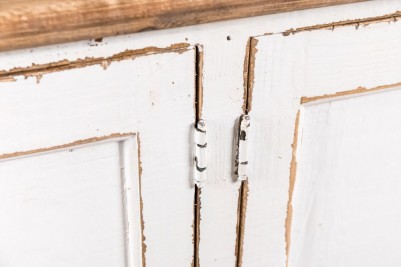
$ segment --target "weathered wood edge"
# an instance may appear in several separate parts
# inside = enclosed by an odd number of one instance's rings
[[[0,0],[0,51],[4,51],[90,39],[146,31],[178,27],[203,23],[248,17],[318,7],[364,1],[364,0],[253,0],[246,1],[240,0],[208,0],[196,1],[174,0],[121,0],[117,1],[103,0],[92,1],[78,0],[63,0],[59,1],[45,0],[22,0],[10,2],[6,0]]]

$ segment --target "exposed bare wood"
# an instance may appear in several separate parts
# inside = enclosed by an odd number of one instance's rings
[[[286,266],[288,267],[288,263],[291,241],[291,234],[292,218],[293,210],[292,201],[296,178],[297,164],[296,152],[298,143],[298,137],[299,123],[300,111],[298,111],[296,117],[294,133],[294,140],[292,146],[292,158],[290,168],[290,176],[289,191],[289,195],[287,207],[287,215],[285,225],[285,230],[286,252]]]
[[[394,84],[379,86],[372,88],[359,87],[355,89],[351,90],[342,91],[331,94],[327,94],[319,96],[307,97],[302,97],[300,102],[302,103],[300,104],[305,104],[311,102],[322,100],[333,100],[336,98],[342,97],[359,94],[365,93],[374,92],[387,89],[396,87],[401,85],[401,83],[396,83]]]
[[[135,192],[138,206],[134,211],[135,223],[130,225],[133,229],[129,240],[124,239],[125,235],[121,235],[120,251],[124,252],[124,242],[135,243],[134,250],[128,250],[134,257],[134,266],[189,266],[194,251],[191,247],[192,233],[193,188],[188,185],[188,170],[190,166],[189,143],[181,142],[189,135],[187,126],[196,121],[193,110],[195,66],[194,49],[184,52],[185,48],[171,53],[153,52],[158,50],[151,49],[144,52],[153,54],[133,60],[117,60],[125,58],[126,54],[115,57],[116,51],[80,58],[89,65],[83,67],[75,60],[67,59],[66,64],[76,68],[68,71],[55,71],[44,76],[40,84],[36,84],[33,78],[21,79],[21,75],[27,74],[28,69],[20,70],[16,83],[1,83],[1,97],[8,105],[1,105],[2,120],[12,122],[3,124],[1,150],[0,157],[22,156],[31,153],[45,152],[51,149],[66,149],[64,144],[75,145],[108,137],[124,140],[131,136],[110,135],[114,133],[141,133],[140,138],[131,138],[125,149],[130,153],[120,158],[120,145],[114,144],[112,172],[116,175],[115,184],[120,184],[120,173],[129,167],[132,186],[125,191]],[[111,59],[113,63],[105,71],[94,63],[101,59]],[[165,123],[171,118],[176,118],[179,126],[170,131]],[[40,161],[45,165],[37,167],[39,177],[51,164],[45,161]],[[45,61],[33,61],[44,73],[48,70]],[[159,156],[174,151],[172,157],[160,161],[155,155],[155,150]],[[91,178],[103,170],[97,168],[93,175],[89,164],[88,172],[82,175]],[[124,219],[115,217],[116,223],[123,234]],[[128,266],[128,264],[101,262],[105,266]],[[171,138],[161,139],[159,134],[165,132],[172,133]],[[24,158],[2,163],[12,166]],[[122,204],[120,196],[121,188],[117,187],[118,204]],[[55,123],[52,119],[53,113],[59,119]],[[40,260],[31,266],[44,265]],[[119,253],[121,261],[126,259],[123,253]],[[18,110],[23,116],[18,116],[13,110]],[[35,126],[29,127],[25,121],[29,121]],[[63,247],[74,247],[74,244],[67,244]],[[104,228],[107,235],[112,229]],[[20,155],[14,151],[27,151]],[[22,104],[19,99],[28,99]],[[46,119],[38,118],[49,114]],[[11,179],[15,172],[10,171]],[[109,241],[106,235],[102,240]],[[79,111],[80,105],[85,111]],[[22,134],[27,138],[18,138]],[[24,130],[29,128],[29,135]],[[54,155],[54,162],[59,162]],[[187,196],[182,197],[180,191]],[[62,128],[56,125],[62,123]],[[115,205],[114,210],[120,210]],[[164,187],[163,182],[169,183]],[[145,119],[149,115],[152,119]],[[172,166],[177,163],[179,167]],[[121,219],[121,225],[117,220]]]
[[[195,57],[196,64],[195,69],[196,75],[195,84],[196,82],[195,88],[196,86],[195,99],[195,106],[196,122],[197,122],[201,119],[202,115],[203,97],[203,60],[203,49],[202,45],[196,45],[195,49],[196,49]]]
[[[243,239],[245,228],[245,222],[247,205],[247,201],[249,192],[249,188],[248,181],[246,181],[248,180],[242,181],[240,188],[238,204],[237,232],[236,249],[236,267],[242,267],[243,245]]]
[[[252,104],[252,90],[254,82],[254,76],[255,58],[257,51],[257,46],[258,40],[252,37],[247,41],[247,49],[244,62],[244,95],[243,110],[246,115],[251,110]],[[236,248],[235,246],[236,254],[236,267],[242,267],[243,244],[243,240],[245,228],[245,222],[247,205],[247,201],[249,192],[249,188],[248,181],[246,180],[241,182],[241,185],[239,189],[238,205],[237,218],[237,229]]]
[[[193,261],[191,267],[199,267],[200,265],[199,253],[200,233],[200,219],[201,199],[201,188],[200,188],[196,185],[195,184],[194,203],[194,233],[193,237],[194,247],[194,252]]]
[[[174,52],[181,53],[189,49],[190,45],[185,43],[178,43],[164,48],[154,47],[150,47],[134,50],[127,50],[111,56],[107,58],[101,57],[94,58],[92,57],[87,57],[83,59],[79,59],[74,61],[65,60],[44,64],[33,64],[30,67],[14,68],[10,70],[0,70],[0,82],[11,82],[15,81],[15,76],[25,76],[25,78],[30,77],[37,77],[38,84],[44,74],[77,68],[81,68],[93,65],[100,64],[105,69],[113,62],[129,59],[133,59],[139,56],[150,55],[148,54],[165,53]]]
[[[0,160],[13,158],[16,157],[28,156],[33,154],[44,153],[59,150],[66,149],[78,146],[92,143],[111,139],[116,138],[121,138],[128,137],[134,135],[134,133],[115,133],[105,136],[95,137],[87,139],[75,141],[67,144],[59,145],[50,147],[34,149],[34,150],[25,151],[21,151],[12,153],[8,153],[0,155]]]
[[[200,45],[196,45],[195,48],[195,102],[195,124],[202,118],[203,92],[203,47]],[[200,265],[199,249],[200,241],[200,237],[201,203],[201,189],[195,184],[194,197],[194,233],[193,235],[194,251],[192,267],[199,267]]]
[[[147,247],[145,242],[146,238],[144,234],[145,222],[144,223],[143,209],[142,188],[142,172],[141,149],[141,142],[139,133],[137,134],[138,154],[138,166],[139,174],[138,172],[139,182],[138,180],[139,190],[140,210],[141,231],[141,244],[142,248],[141,252],[142,262],[142,267],[146,267],[146,249]]]
[[[264,0],[252,0],[248,1],[236,0],[221,0],[217,1],[211,0],[194,1],[176,0],[159,0],[155,1],[145,0],[134,1],[124,0],[115,1],[107,0],[90,1],[80,0],[64,0],[60,1],[42,0],[31,1],[27,0],[12,1],[0,0],[0,51],[89,39],[95,39],[101,41],[102,37],[152,30],[170,28],[209,22],[253,16],[347,3],[358,2],[363,0]]]
[[[246,59],[244,59],[249,61],[245,63],[244,64],[244,68],[246,68],[246,75],[244,75],[244,79],[246,76],[246,88],[244,89],[246,94],[244,101],[245,108],[244,111],[247,114],[250,110],[251,112],[252,102],[252,93],[254,81],[254,73],[256,54],[258,50],[257,51],[257,46],[258,40],[252,37],[249,40],[248,54]]]
[[[249,73],[250,58],[251,48],[251,43],[252,37],[248,39],[246,46],[245,56],[243,66],[243,86],[244,90],[243,91],[243,102],[242,109],[244,113],[247,113],[247,109],[248,91],[248,83],[249,77],[248,79]]]
[[[321,129],[331,129],[323,118],[335,117],[339,126],[347,115],[339,118],[331,105],[339,105],[343,103],[351,108],[346,110],[341,106],[341,111],[355,115],[351,103],[360,101],[362,114],[378,114],[378,120],[383,119],[382,112],[385,95],[397,95],[397,90],[392,90],[392,85],[399,83],[397,53],[391,52],[394,40],[398,40],[400,23],[391,15],[387,16],[371,16],[376,19],[363,19],[356,22],[330,24],[336,29],[332,32],[329,27],[305,27],[304,32],[287,37],[281,33],[255,38],[259,40],[255,69],[260,71],[256,72],[253,91],[252,120],[258,119],[265,124],[257,138],[252,139],[254,147],[258,147],[261,152],[257,154],[258,161],[273,159],[267,167],[260,168],[249,181],[252,191],[248,199],[248,209],[244,242],[243,265],[272,266],[286,266],[282,259],[272,260],[277,255],[287,255],[288,266],[308,266],[311,262],[308,257],[313,254],[308,250],[304,250],[306,241],[304,229],[309,229],[310,222],[301,221],[297,218],[307,213],[306,218],[321,218],[308,212],[312,204],[306,202],[297,192],[303,188],[311,188],[324,195],[319,188],[315,187],[309,179],[308,184],[299,185],[300,177],[311,176],[300,172],[300,166],[318,161],[313,159],[306,159],[299,151],[306,147],[304,132],[304,110],[312,110],[316,115],[313,122],[321,124]],[[329,263],[328,257],[321,255],[321,245],[314,243],[319,258]],[[317,134],[308,140],[312,145],[322,130],[315,128],[310,131]],[[367,140],[361,127],[351,124],[359,136],[363,136]],[[330,133],[333,139],[342,134],[349,137],[350,133],[346,130],[340,133]],[[374,100],[367,104],[364,99],[377,99],[381,106],[372,107]],[[338,145],[329,140],[325,134],[326,139],[335,152]],[[388,93],[369,94],[386,88]],[[313,153],[324,158],[323,153],[316,153],[309,148],[308,153]],[[367,125],[366,119],[358,118],[362,125]],[[277,200],[288,192],[287,198],[282,198],[281,205]],[[330,163],[334,161],[331,155],[326,157]],[[289,175],[290,180],[287,184],[282,183]],[[354,239],[350,239],[353,247],[361,249],[355,245]],[[371,129],[372,136],[377,135],[376,130]],[[321,205],[325,206],[327,202],[317,200]],[[280,213],[281,220],[274,223]],[[321,169],[329,173],[326,168],[319,165]],[[307,208],[300,211],[300,204]],[[395,12],[387,12],[383,14],[398,14]],[[385,51],[378,55],[374,51]],[[329,104],[323,102],[339,100]],[[344,130],[351,127],[344,124]],[[258,258],[262,252],[265,258]],[[329,254],[333,251],[330,243]],[[300,109],[300,117],[295,116]],[[315,146],[321,148],[325,146],[320,144]],[[275,194],[280,187],[280,195]],[[357,254],[352,252],[351,259]],[[327,111],[323,117],[323,108]],[[333,238],[339,240],[334,233]],[[351,262],[346,258],[343,262]],[[257,185],[252,187],[254,180]],[[315,198],[308,193],[309,198]],[[254,213],[258,218],[254,220]],[[361,175],[363,183],[365,178]],[[392,98],[387,96],[387,101]]]
[[[378,23],[396,21],[401,17],[401,11],[397,11],[393,13],[380,16],[360,19],[356,19],[341,21],[310,26],[306,27],[302,27],[294,29],[290,29],[283,32],[282,33],[283,36],[288,36],[291,34],[295,34],[301,32],[317,30],[328,29],[333,29],[338,27],[351,26],[355,26],[356,30],[361,25],[368,25],[374,23]],[[265,35],[269,35],[272,33],[268,33]]]

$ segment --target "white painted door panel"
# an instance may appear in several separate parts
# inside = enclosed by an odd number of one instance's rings
[[[318,267],[325,266],[401,266],[401,261],[399,240],[401,239],[401,210],[397,207],[401,200],[401,165],[398,160],[401,156],[401,143],[400,138],[401,130],[400,87],[393,90],[305,106],[301,114],[297,157],[298,165],[296,184],[293,196],[293,211],[290,266]]]
[[[380,104],[388,106],[382,113],[387,116],[396,111],[401,71],[401,25],[388,15],[385,22],[377,21],[369,25],[347,22],[348,26],[322,27],[318,26],[281,34],[286,28],[394,13],[401,1],[372,1],[364,3],[251,18],[237,21],[203,25],[157,32],[143,33],[106,38],[100,43],[88,41],[1,54],[0,117],[0,184],[12,183],[14,193],[25,186],[24,180],[14,179],[18,175],[32,183],[40,177],[47,177],[44,189],[51,188],[54,177],[50,171],[65,170],[64,163],[77,151],[82,154],[83,160],[73,158],[74,167],[89,161],[86,169],[73,168],[59,177],[61,183],[78,191],[99,179],[119,184],[121,190],[125,188],[121,174],[106,175],[111,170],[132,168],[134,196],[124,198],[123,192],[111,187],[103,186],[109,195],[108,213],[119,211],[118,221],[106,220],[93,227],[93,220],[100,221],[101,214],[79,218],[69,217],[67,222],[57,220],[57,212],[44,206],[37,207],[36,212],[45,215],[36,220],[52,218],[41,244],[49,251],[65,249],[78,257],[66,261],[63,255],[54,253],[54,258],[38,257],[33,259],[38,266],[64,266],[91,265],[91,258],[80,257],[77,251],[80,246],[88,247],[88,253],[101,250],[104,244],[87,234],[80,245],[73,248],[78,232],[66,227],[67,236],[58,236],[53,239],[68,238],[68,242],[52,247],[50,234],[68,222],[72,225],[79,219],[97,231],[104,228],[111,229],[96,236],[100,241],[112,234],[116,244],[127,240],[125,221],[133,221],[134,242],[114,250],[107,246],[98,266],[124,266],[126,259],[133,259],[134,266],[191,266],[194,262],[194,241],[199,242],[199,266],[213,267],[320,266],[358,266],[355,261],[374,266],[398,264],[398,258],[394,256],[396,234],[379,246],[373,244],[383,236],[362,236],[363,231],[380,226],[384,237],[392,230],[398,233],[396,205],[398,194],[396,157],[396,131],[390,137],[387,129],[398,123],[396,114],[387,122],[381,122]],[[194,237],[194,197],[190,134],[194,122],[195,64],[203,61],[201,80],[203,106],[201,114],[208,126],[208,175],[200,196],[200,232]],[[233,178],[235,121],[244,113],[248,84],[251,90],[251,135],[249,139],[249,190],[245,205],[243,248],[240,248],[239,211],[240,183]],[[305,210],[330,218],[346,200],[350,203],[341,215],[350,221],[342,225],[345,243],[329,240],[338,225],[334,220],[323,234],[315,234],[320,221],[307,216]],[[11,75],[5,79],[6,71],[17,73],[29,70],[31,64],[45,64],[53,61],[73,66],[70,70],[48,70],[36,76]],[[16,245],[0,256],[0,263],[27,266],[23,258],[14,259]],[[262,34],[252,40],[255,66],[247,67],[248,37]],[[382,262],[359,258],[376,248],[388,261]],[[331,143],[339,131],[343,134],[337,141],[348,145],[334,147],[329,151],[318,150]],[[354,112],[370,124],[358,127],[347,115]],[[380,217],[358,227],[369,215],[368,203]],[[178,44],[184,41],[204,47],[196,63],[194,49],[188,44]],[[374,193],[381,200],[377,203],[363,202],[364,197]],[[342,163],[341,168],[327,169],[336,155]],[[396,88],[392,91],[356,97],[366,91],[379,91],[387,88]],[[119,155],[114,148],[121,142],[132,142],[133,146],[125,146]],[[307,173],[314,166],[328,166],[323,173]],[[328,172],[341,182],[332,186],[324,172]],[[76,203],[70,202],[72,212],[85,212],[87,202],[75,211]],[[309,196],[310,187],[307,180],[317,184],[316,195]],[[362,166],[367,162],[371,163],[366,170],[353,169],[349,162]],[[84,176],[83,184],[69,183],[71,177]],[[28,235],[34,235],[20,220],[19,229]],[[13,205],[0,204],[5,213],[14,208],[19,197]],[[26,242],[26,250],[32,254],[36,243]],[[137,54],[153,49],[159,54],[142,56]],[[377,178],[382,169],[387,170],[384,182]],[[350,119],[351,129],[341,128],[345,119]],[[376,146],[369,146],[369,141],[387,139]],[[350,182],[349,187],[341,192],[340,183]],[[344,253],[337,261],[332,256],[335,251]],[[355,199],[330,198],[352,194]],[[361,150],[345,154],[352,145]],[[68,153],[68,148],[84,145],[83,147]],[[335,117],[326,117],[328,106]],[[39,195],[41,183],[32,188]],[[128,46],[140,50],[123,52]],[[332,109],[330,102],[335,99],[338,106]],[[6,191],[4,202],[13,198]],[[54,198],[67,199],[53,191]],[[242,263],[238,253],[237,248],[242,250]],[[99,197],[99,192],[95,191],[92,198]],[[373,131],[378,123],[381,131]],[[395,216],[393,221],[387,220],[388,216]],[[168,50],[154,47],[168,47],[173,42]],[[41,255],[50,255],[44,249]],[[320,140],[313,136],[321,133]]]
[[[362,25],[351,23],[347,26],[324,28],[314,27],[290,34],[274,34],[255,38],[256,46],[251,115],[252,129],[250,138],[249,193],[245,224],[243,266],[397,266],[400,259],[395,239],[399,239],[397,201],[401,194],[396,181],[400,171],[397,163],[399,142],[396,138],[399,126],[397,100],[400,94],[397,85],[401,80],[400,50],[401,40],[401,24],[393,20]],[[366,96],[356,97],[368,91],[377,91],[395,87],[394,91]],[[335,99],[337,102],[306,106]],[[323,227],[318,223],[325,217]],[[345,252],[341,256],[335,257],[339,252]]]
[[[125,266],[125,259],[134,261],[128,258],[128,249],[126,254],[126,244],[125,239],[135,239],[135,233],[128,232],[125,223],[125,213],[136,211],[126,209],[123,199],[123,179],[130,179],[138,181],[138,165],[134,163],[131,171],[125,171],[121,162],[123,142],[114,141],[79,148],[71,147],[62,151],[58,151],[16,159],[11,159],[0,162],[0,213],[4,215],[0,221],[0,248],[1,252],[0,261],[0,266],[83,266]],[[131,190],[138,189],[136,184]],[[134,145],[128,149],[135,150]],[[132,250],[139,249],[131,246]]]
[[[193,48],[184,48],[151,55],[130,57],[124,60],[110,58],[91,64],[63,71],[43,73],[40,78],[17,76],[15,82],[1,82],[0,89],[0,157],[6,159],[28,154],[34,157],[0,163],[7,171],[1,172],[0,179],[3,184],[19,178],[17,169],[24,165],[22,161],[29,161],[33,168],[38,168],[38,176],[32,173],[28,176],[28,169],[22,174],[20,183],[13,186],[10,197],[23,189],[29,191],[28,184],[24,186],[24,181],[36,182],[33,194],[50,190],[60,180],[60,184],[70,182],[68,178],[80,170],[73,168],[71,175],[57,177],[56,173],[64,170],[63,157],[71,157],[74,153],[51,154],[37,157],[36,153],[57,149],[87,142],[112,138],[123,138],[135,134],[138,144],[138,159],[131,162],[132,166],[138,166],[139,176],[134,187],[141,192],[141,199],[136,204],[141,208],[134,213],[141,220],[134,231],[139,231],[141,253],[135,253],[137,266],[189,266],[193,259],[193,200],[194,192],[190,174],[191,160],[190,127],[194,123],[195,57]],[[79,240],[80,231],[93,227],[97,232],[110,218],[109,213],[119,216],[121,192],[115,188],[111,200],[103,203],[110,212],[92,217],[88,214],[79,221],[83,229],[70,228],[68,232],[73,240]],[[101,172],[108,180],[98,182],[105,183],[111,179],[117,183],[115,176],[106,175],[107,171],[117,175],[118,161],[113,157],[108,163],[93,159],[84,153],[82,161],[87,163],[86,170],[95,169],[86,178],[89,184],[101,178],[96,172]],[[121,266],[121,239],[117,239],[105,247],[101,242],[90,249],[101,254],[104,248],[113,249],[108,259],[103,261],[104,266]],[[115,236],[115,231],[124,229],[120,218],[100,237]],[[68,255],[58,251],[59,258],[47,259],[38,262],[60,266],[55,261],[60,262]],[[53,234],[60,223],[49,221],[49,233]],[[46,166],[44,157],[50,157],[55,166]],[[46,178],[44,188],[40,186],[39,174]],[[86,188],[76,185],[72,190],[84,192]],[[29,216],[24,207],[19,207],[19,213]],[[107,216],[106,222],[98,222],[102,215]],[[47,210],[49,218],[58,214]],[[44,242],[48,245],[52,237],[47,236]],[[71,210],[77,202],[67,203]],[[82,61],[68,63],[80,66]],[[53,249],[69,246],[60,244]],[[89,259],[75,259],[88,263]],[[119,260],[108,265],[118,256]],[[12,207],[4,207],[0,207],[9,211]],[[93,198],[101,197],[97,192]],[[72,213],[63,216],[76,216]],[[85,264],[90,267],[98,264]],[[79,167],[79,162],[73,161]],[[48,193],[54,195],[57,191]],[[61,161],[56,160],[60,155]],[[53,170],[48,174],[47,169]]]

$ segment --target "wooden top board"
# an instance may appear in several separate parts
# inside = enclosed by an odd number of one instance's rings
[[[200,0],[196,1],[178,0],[60,0],[0,0],[0,51],[10,50],[96,38],[153,30],[170,28],[209,22],[240,18],[296,10],[362,1],[362,0],[228,0]]]

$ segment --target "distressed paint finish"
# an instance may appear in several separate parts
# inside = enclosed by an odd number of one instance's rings
[[[209,158],[208,175],[201,195],[199,257],[200,265],[209,267],[236,266],[236,244],[242,242],[237,236],[237,216],[240,182],[235,181],[234,173],[235,149],[235,122],[243,113],[246,92],[243,85],[251,79],[243,79],[248,70],[244,65],[249,37],[272,33],[279,34],[260,38],[279,38],[284,38],[281,33],[291,29],[307,27],[304,33],[296,33],[285,38],[294,38],[299,35],[307,34],[308,29],[319,28],[321,24],[361,19],[358,31],[362,29],[363,21],[387,14],[392,14],[401,9],[401,0],[384,0],[382,1],[370,1],[363,3],[249,18],[240,20],[128,35],[64,44],[60,45],[0,53],[0,69],[5,71],[64,61],[73,62],[93,58],[108,58],[125,50],[134,51],[139,49],[146,53],[153,51],[145,48],[154,47],[172,49],[171,44],[202,45],[201,55],[197,62],[203,62],[203,72],[197,71],[201,77],[203,92],[199,100],[203,102],[201,117],[208,123],[208,136]],[[258,180],[263,176],[268,178],[268,191],[263,190],[266,185],[262,184],[260,190],[256,190],[255,181],[249,186],[249,196],[260,214],[274,210],[272,217],[265,218],[259,223],[251,222],[255,230],[273,225],[267,233],[248,230],[249,215],[255,212],[255,207],[246,210],[246,224],[243,266],[254,266],[267,261],[272,266],[284,266],[285,257],[284,228],[288,182],[288,175],[280,176],[279,181],[273,181],[278,174],[276,167],[268,171],[261,167],[272,164],[274,157],[263,156],[257,160],[250,153],[249,157],[255,163],[251,168],[259,174],[254,178],[249,172],[249,180]],[[338,91],[352,90],[364,85],[368,89],[383,85],[388,79],[383,79],[373,82],[362,83],[360,75],[358,84],[346,84],[341,88],[322,89],[317,87],[310,95],[286,93],[287,87],[274,87],[274,99],[260,98],[259,92],[266,89],[265,85],[260,86],[258,80],[266,70],[263,65],[259,73],[255,78],[255,85],[252,99],[257,109],[263,104],[263,109],[268,111],[257,120],[267,120],[268,124],[255,122],[252,114],[252,139],[276,141],[283,145],[286,152],[286,163],[281,165],[283,172],[288,171],[294,132],[294,126],[298,110],[294,108],[291,113],[273,122],[269,120],[275,115],[269,111],[285,109],[284,100],[288,100],[296,106],[302,97],[315,97],[325,93],[332,94]],[[105,118],[116,131],[115,122],[125,120],[136,121],[140,114],[150,114],[149,118],[157,125],[162,121],[149,107],[151,93],[136,94],[134,99],[141,99],[139,106],[132,105],[130,110],[108,102],[104,98],[110,97],[102,90],[92,90],[91,95],[98,95],[96,99],[91,99],[91,108],[101,98],[98,118]],[[173,75],[175,83],[188,72],[192,71],[194,67],[190,63],[178,71],[167,68],[166,75],[158,73],[166,68],[153,68],[147,71],[143,62],[140,68],[129,72],[123,68],[119,70],[125,75],[106,84],[115,96],[125,96],[115,85],[123,83],[123,78],[128,76],[138,80],[137,84],[131,88],[141,87],[141,83],[151,86],[158,80],[168,81],[167,74]],[[42,140],[40,146],[18,148],[18,152],[68,143],[81,139],[111,134],[100,127],[99,134],[93,126],[72,124],[64,135],[72,136],[66,140],[54,140],[54,135],[46,135],[46,131],[38,131],[47,127],[65,129],[59,122],[57,127],[43,122],[38,129],[34,128],[34,132],[44,134],[48,141]],[[147,202],[161,210],[160,202],[151,197],[144,196],[143,202],[145,222],[146,249],[147,267],[159,262],[149,257],[161,257],[147,245],[156,240],[156,235],[149,236],[151,231],[147,226]],[[186,108],[182,110],[178,106],[179,101],[177,95],[169,96],[165,95],[155,103],[166,101],[165,109],[179,109],[165,121],[180,120],[181,116],[192,116],[194,112]],[[165,145],[155,136],[148,140],[147,134],[140,132],[145,157],[158,152],[157,145]],[[188,161],[182,160],[182,165],[188,164],[188,172],[186,178],[177,178],[178,184],[183,181],[192,184],[192,142],[183,144],[182,150],[187,149]],[[0,99],[3,103],[16,92],[20,96],[26,93],[25,99],[29,99],[31,91],[15,90],[9,82],[0,83],[3,95]],[[104,71],[100,71],[100,64],[89,68],[71,70],[80,79],[92,69],[99,68],[101,81],[108,79],[102,76],[119,63],[114,62]],[[43,74],[37,86],[35,77],[22,81],[23,77],[16,77],[17,84],[28,83],[34,88],[39,88],[53,75],[61,74]],[[156,192],[166,194],[166,183],[172,192],[176,189],[170,177],[161,184],[152,183],[154,190],[149,194]],[[173,140],[182,143],[190,139],[190,132],[194,121],[188,118],[187,135]],[[144,163],[144,182],[148,187],[151,175],[149,172],[153,167]],[[123,133],[129,130],[137,130],[149,121],[140,120],[137,127],[121,127],[117,131]],[[172,58],[188,55],[184,50],[184,54],[163,55],[164,61],[174,63],[178,60]],[[286,128],[289,132],[281,136],[269,129],[275,125]],[[26,128],[20,127],[16,133],[22,134],[20,140],[23,144],[27,135]],[[273,65],[266,60],[266,51],[258,52],[256,59]],[[148,79],[134,76],[138,69],[146,71]],[[163,82],[163,89],[170,93],[175,86]],[[73,94],[83,90],[77,90],[78,81],[68,89]],[[193,252],[186,251],[182,254],[169,254],[168,259],[177,255],[185,257]],[[37,98],[50,94],[51,90],[47,90],[46,94],[38,89]],[[70,101],[63,109],[73,110],[74,102]],[[73,133],[74,128],[87,132],[82,136]],[[16,108],[9,116],[23,116]],[[119,116],[110,116],[108,111],[114,108]],[[164,239],[169,237],[163,232],[158,234],[157,238]],[[186,90],[193,94],[194,88],[186,83]],[[66,95],[54,92],[52,100]],[[268,199],[263,208],[258,203],[259,196],[262,201]],[[185,201],[177,204],[176,213],[182,205],[187,207]],[[274,57],[270,53],[268,58],[275,58],[279,63],[281,54]],[[157,128],[158,133],[165,133],[170,127],[161,129]],[[250,144],[250,151],[258,147],[259,143]],[[157,114],[162,118],[167,118],[160,109]],[[188,215],[193,223],[193,207]],[[96,117],[90,108],[81,114],[89,113]],[[188,203],[193,205],[193,192]],[[283,78],[293,74],[283,72]],[[159,244],[171,244],[160,239]],[[280,205],[280,212],[272,207]],[[248,249],[256,243],[261,246]],[[298,46],[294,45],[293,52],[297,52]],[[264,152],[273,153],[270,147]],[[9,148],[8,154],[17,151]],[[14,76],[9,76],[8,81],[14,80]],[[26,104],[21,100],[20,109]],[[108,62],[104,61],[103,66],[108,67]],[[138,58],[134,62],[147,60]],[[265,245],[273,239],[271,246]],[[268,163],[259,166],[260,161]],[[177,221],[182,217],[169,219]],[[282,100],[276,103],[275,97]],[[300,67],[298,71],[307,71]],[[57,86],[52,86],[53,90],[57,90]],[[157,66],[154,59],[152,66]],[[68,79],[70,84],[75,79]],[[97,85],[102,89],[103,83]],[[265,240],[259,243],[262,236]],[[176,151],[175,147],[168,151]],[[273,192],[277,189],[285,191]],[[30,114],[36,109],[32,108]]]
[[[248,177],[247,172],[247,166],[249,162],[248,159],[248,148],[250,128],[251,125],[250,120],[250,116],[248,115],[244,115],[240,117],[239,128],[237,139],[237,154],[235,166],[236,170],[235,175],[236,175],[238,180],[241,181],[247,180]]]
[[[0,0],[0,50],[7,50],[30,47],[34,47],[39,45],[61,43],[93,38],[100,39],[104,36],[108,36],[188,25],[275,13],[317,7],[363,1],[364,0],[267,0],[263,1],[255,0],[246,1],[238,0],[200,0],[196,1],[176,0],[160,0],[156,1],[142,0],[131,1],[127,0],[112,1],[108,0],[101,0],[90,2],[83,0],[61,0],[57,1],[41,0],[32,1],[26,0],[15,1],[11,3],[4,0]]]
[[[304,107],[299,131],[298,162],[297,175],[293,197],[293,215],[289,266],[299,267],[336,266],[397,266],[401,264],[401,257],[399,253],[399,241],[401,237],[401,212],[398,206],[401,200],[401,184],[399,180],[401,173],[401,166],[398,161],[401,156],[401,143],[399,137],[401,133],[401,111],[400,107],[401,95],[401,87],[394,88],[373,93],[334,99],[321,102],[312,102]]]
[[[140,238],[139,221],[135,213],[139,212],[138,187],[138,165],[130,162],[138,154],[134,136],[124,140],[113,138],[99,142],[85,144],[39,154],[32,154],[23,158],[3,160],[0,163],[0,172],[1,196],[0,209],[2,214],[8,214],[0,219],[0,226],[3,230],[0,238],[1,260],[3,266],[106,266],[140,266]]]
[[[302,136],[303,118],[303,109],[302,98],[315,100],[322,96],[320,101],[328,101],[331,95],[340,102],[361,93],[360,87],[369,88],[361,91],[368,94],[370,90],[377,92],[389,86],[400,82],[399,74],[401,70],[399,47],[401,40],[401,23],[384,21],[370,24],[363,27],[350,26],[337,28],[333,30],[319,29],[288,35],[277,34],[257,37],[258,42],[255,67],[252,109],[250,113],[252,120],[252,130],[250,136],[252,143],[249,170],[249,192],[244,241],[243,266],[317,266],[321,266],[322,261],[311,265],[305,265],[308,253],[317,252],[309,249],[309,245],[305,245],[300,233],[307,235],[312,229],[305,229],[306,225],[297,223],[305,217],[305,210],[297,212],[297,207],[303,204],[304,198],[291,195],[291,187],[297,193],[297,167],[303,159],[297,152],[303,141],[298,135]],[[298,262],[299,255],[303,255],[304,262]],[[360,153],[368,153],[368,147]],[[289,191],[292,202],[288,203]],[[313,164],[310,160],[304,164]],[[316,113],[316,121],[320,118]],[[354,133],[362,135],[362,131]],[[354,94],[349,93],[355,88]],[[377,102],[382,98],[377,96]],[[298,120],[299,110],[301,114]]]
[[[200,188],[202,188],[206,180],[207,174],[207,129],[205,121],[199,120],[194,128],[194,136],[195,141],[194,146],[195,151],[194,162],[194,180],[195,184]]]
[[[144,253],[144,247],[143,232],[144,228],[143,219],[143,207],[141,187],[141,170],[142,167],[139,159],[141,150],[139,140],[139,134],[134,135],[119,142],[120,158],[120,164],[123,198],[125,226],[125,241],[126,265],[129,267],[143,266],[145,262],[143,257]]]
[[[39,84],[33,76],[26,79],[22,76],[16,76],[17,82],[0,83],[1,155],[9,155],[17,151],[41,151],[42,148],[61,147],[65,144],[74,144],[78,140],[84,140],[96,137],[100,138],[118,133],[139,132],[140,152],[138,160],[132,159],[130,164],[140,166],[141,191],[142,195],[141,210],[143,222],[142,249],[144,254],[143,265],[150,266],[190,266],[193,256],[192,237],[193,231],[192,227],[193,219],[192,208],[194,191],[189,170],[192,164],[189,130],[195,119],[193,106],[195,89],[194,48],[186,49],[113,62],[105,69],[98,64],[85,67],[50,73],[43,76]],[[127,167],[127,158],[122,161]],[[160,133],[164,133],[164,138],[160,138]],[[122,266],[117,261],[114,266]]]

